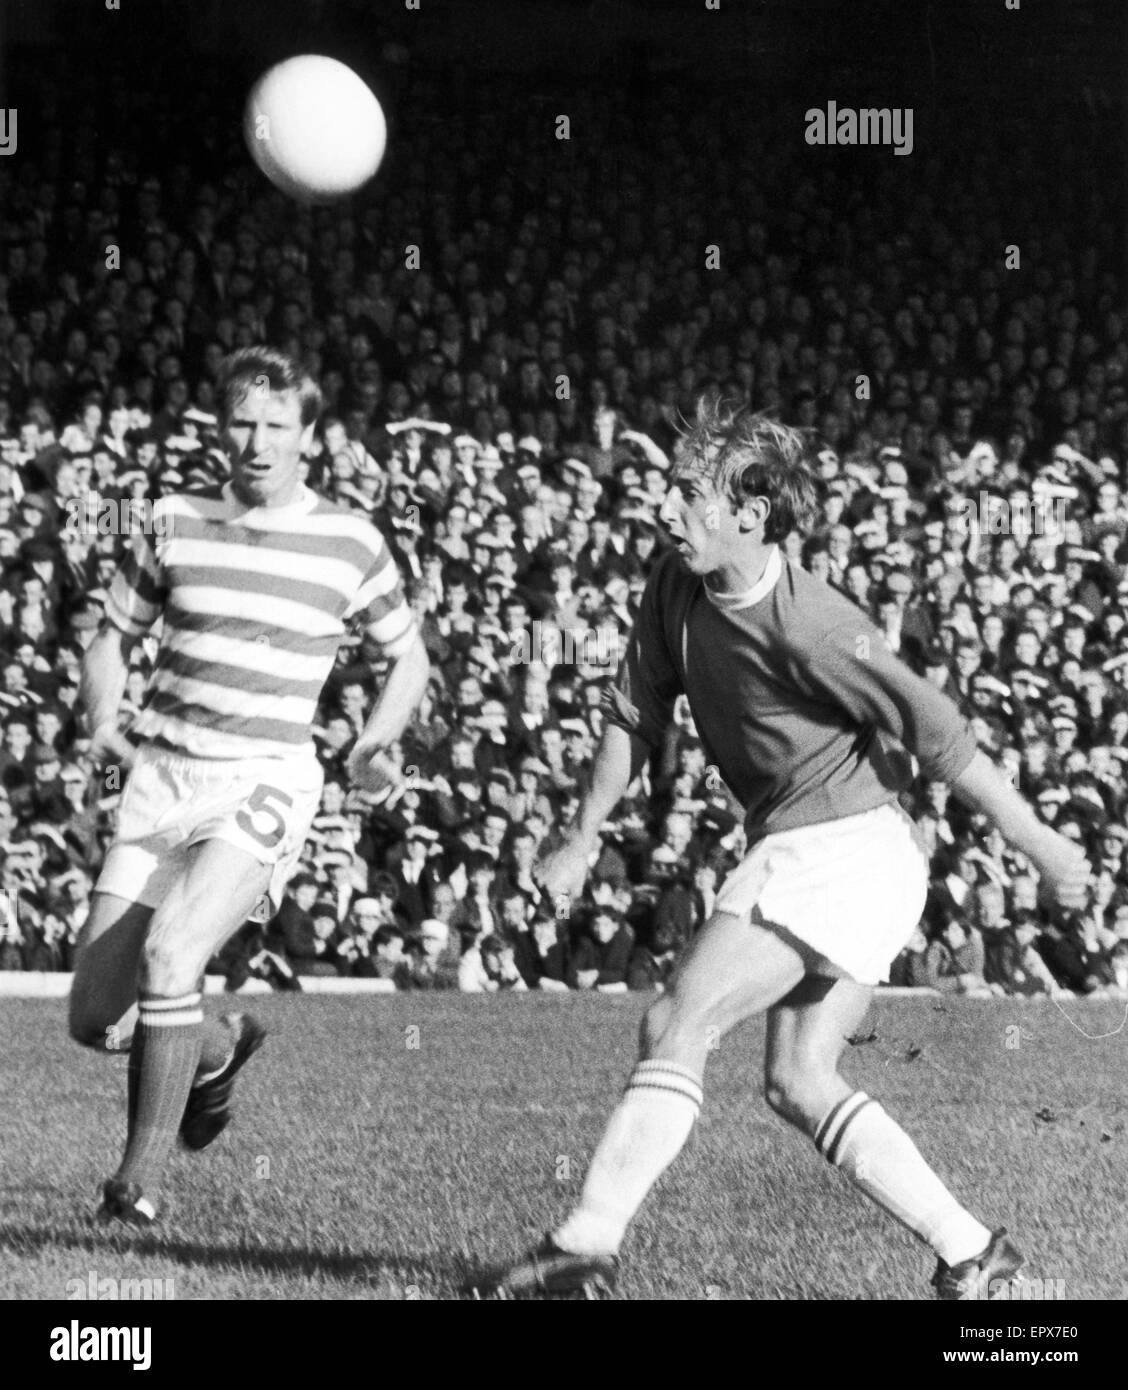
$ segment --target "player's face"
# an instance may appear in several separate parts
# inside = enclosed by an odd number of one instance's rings
[[[742,533],[739,518],[730,500],[719,493],[711,480],[700,472],[686,470],[672,481],[660,512],[660,519],[667,528],[686,567],[694,574],[703,576],[721,569],[741,550]]]
[[[295,499],[300,484],[299,471],[302,450],[312,442],[313,424],[302,427],[299,398],[296,392],[265,392],[252,388],[233,407],[225,426],[224,443],[233,468],[232,482],[238,495],[249,506],[282,507]]]

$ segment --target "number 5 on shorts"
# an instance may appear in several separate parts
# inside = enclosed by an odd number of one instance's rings
[[[293,798],[280,789],[263,784],[259,784],[238,812],[235,819],[239,829],[267,849],[274,849],[283,838],[287,828],[284,816],[270,801],[276,801],[288,808],[293,805]],[[271,823],[266,831],[257,829],[252,816],[269,816]]]

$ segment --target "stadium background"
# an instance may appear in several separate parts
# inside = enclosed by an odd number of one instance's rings
[[[0,941],[0,969],[64,971],[113,822],[117,790],[91,763],[73,718],[77,668],[125,537],[64,524],[74,496],[141,499],[216,477],[214,379],[224,350],[264,339],[304,356],[329,398],[310,482],[373,517],[392,543],[426,631],[437,678],[402,752],[410,789],[378,807],[343,783],[342,755],[372,696],[368,668],[350,650],[326,693],[318,737],[331,785],[282,918],[237,940],[218,966],[233,985],[255,974],[282,988],[316,976],[385,978],[398,988],[576,985],[647,988],[662,980],[741,847],[735,816],[683,724],[607,834],[586,905],[565,925],[539,924],[529,860],[564,830],[600,728],[599,697],[661,537],[653,519],[679,411],[714,386],[807,429],[825,493],[820,534],[788,552],[854,594],[914,666],[950,691],[1041,813],[1087,844],[1095,870],[1091,906],[1071,920],[1044,916],[1022,864],[938,788],[917,783],[905,799],[936,847],[925,930],[894,978],[951,990],[1096,993],[1128,988],[1128,636],[1128,378],[1124,322],[1126,13],[1121,5],[724,4],[718,13],[676,4],[431,4],[417,12],[354,4],[151,4],[135,15],[50,2],[7,7],[2,105],[19,111],[18,150],[0,163],[0,640],[2,885],[19,908]],[[389,114],[389,155],[373,187],[347,207],[304,213],[267,187],[242,149],[238,116],[248,84],[267,62],[303,48],[336,54],[370,77]],[[803,111],[828,103],[913,107],[914,153],[807,147]],[[982,494],[1013,509],[1027,499],[1065,506],[1063,531],[1030,541],[997,515],[984,535],[949,518]],[[597,634],[586,661],[527,661],[557,631]]]

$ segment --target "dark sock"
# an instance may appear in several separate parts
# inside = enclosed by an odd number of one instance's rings
[[[130,1120],[126,1151],[116,1176],[123,1181],[138,1183],[147,1195],[151,1195],[177,1134],[199,1058],[203,1017],[199,993],[172,998],[143,997],[130,1055]]]

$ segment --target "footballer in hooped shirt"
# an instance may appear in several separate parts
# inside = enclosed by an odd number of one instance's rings
[[[79,943],[70,1003],[70,1032],[80,1044],[106,1051],[129,1049],[127,1145],[119,1167],[104,1185],[99,1217],[143,1226],[156,1219],[159,1176],[178,1134],[188,1149],[204,1149],[228,1123],[235,1075],[261,1044],[265,1030],[247,1014],[205,1019],[201,985],[207,961],[265,900],[276,910],[319,804],[323,776],[310,738],[318,700],[347,628],[360,628],[390,662],[382,690],[350,756],[350,778],[374,791],[397,778],[387,750],[398,741],[427,687],[429,660],[393,560],[379,531],[358,515],[318,496],[301,481],[301,461],[321,407],[320,389],[291,358],[258,346],[235,352],[226,361],[223,383],[224,439],[232,474],[221,486],[163,497],[154,507],[152,534],[137,534],[111,586],[101,627],[83,662],[81,697],[97,760],[129,768],[117,826]],[[117,720],[133,646],[160,621],[159,647],[143,708],[126,739]]]
[[[938,1260],[932,1284],[943,1299],[974,1299],[1006,1287],[1024,1261],[1003,1227],[989,1228],[959,1202],[892,1116],[839,1073],[841,1053],[867,1012],[875,988],[916,927],[925,902],[929,861],[916,827],[897,802],[909,774],[904,752],[881,741],[887,736],[915,756],[928,778],[947,780],[959,798],[989,818],[1034,865],[1045,887],[1065,909],[1082,904],[1089,870],[1081,849],[1042,822],[979,749],[953,703],[891,655],[870,620],[843,595],[782,557],[779,544],[793,529],[806,530],[814,512],[815,486],[795,430],[709,397],[679,444],[661,517],[674,543],[650,577],[609,705],[607,726],[572,838],[539,865],[539,880],[555,899],[580,893],[600,828],[661,741],[677,697],[684,693],[710,760],[746,809],[747,855],[722,885],[712,914],[686,952],[669,990],[650,1007],[642,1024],[639,1059],[601,1137],[576,1208],[527,1255],[472,1282],[500,1297],[597,1294],[613,1287],[625,1230],[651,1188],[683,1147],[699,1114],[709,1043],[753,1015],[767,1012],[766,1099],[771,1108],[810,1138],[820,1154],[931,1248]]]

